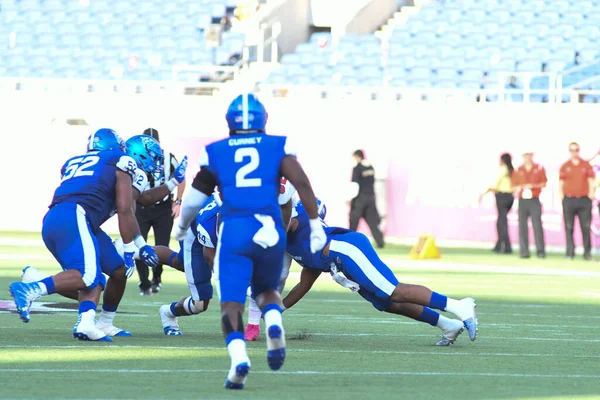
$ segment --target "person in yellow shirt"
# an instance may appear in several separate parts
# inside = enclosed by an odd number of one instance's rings
[[[498,175],[493,183],[484,193],[479,196],[480,203],[485,195],[492,192],[495,193],[497,210],[498,214],[496,227],[498,239],[493,251],[497,253],[506,254],[512,253],[512,249],[508,231],[508,223],[507,216],[513,205],[514,201],[512,178],[514,168],[512,162],[511,154],[505,153],[500,156],[500,167]]]

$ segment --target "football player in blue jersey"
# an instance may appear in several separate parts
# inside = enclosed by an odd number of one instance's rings
[[[176,269],[183,267],[191,295],[172,303],[161,306],[159,311],[164,333],[169,336],[177,336],[182,335],[178,322],[178,317],[199,314],[207,310],[213,295],[213,287],[211,281],[214,252],[217,241],[216,235],[219,206],[215,194],[204,203],[196,218],[196,222],[190,226],[183,241],[180,241],[180,251],[177,253],[163,246],[156,246],[155,249],[162,262]]]
[[[96,327],[108,336],[131,336],[130,332],[117,328],[113,324],[117,309],[125,290],[127,278],[133,274],[131,254],[125,262],[123,256],[116,251],[109,236],[99,228],[95,233],[98,244],[101,269],[109,278],[104,289],[102,311],[98,320]],[[150,205],[170,192],[184,179],[187,162],[185,157],[177,168],[171,181],[162,186],[147,190],[147,180],[146,173],[153,173],[157,165],[162,165],[160,147],[156,141],[143,135],[133,137],[126,142],[127,152],[137,163],[135,178],[132,182],[133,189],[132,196],[133,201],[145,205]],[[106,130],[102,129],[90,137],[88,152],[107,150]],[[32,267],[25,267],[22,277],[24,283],[42,280],[48,277]],[[152,265],[158,262],[157,258],[147,251],[142,253],[144,262]],[[59,295],[78,300],[78,291],[59,291]],[[135,252],[139,254],[139,248]]]
[[[158,261],[154,250],[146,244],[140,234],[133,210],[132,182],[137,166],[135,161],[125,153],[125,143],[113,130],[101,129],[89,137],[88,149],[96,149],[68,160],[61,169],[61,183],[57,189],[43,221],[42,234],[45,245],[63,268],[62,272],[37,282],[14,282],[10,284],[10,293],[14,300],[17,311],[24,322],[30,322],[30,304],[40,297],[58,292],[68,292],[79,291],[79,316],[72,335],[82,340],[111,341],[113,340],[95,326],[96,308],[104,281],[101,263],[101,242],[105,235],[99,227],[117,210],[120,234],[126,244],[126,252],[132,252],[137,246],[142,257],[150,262]],[[135,264],[126,260],[126,267],[131,270]]]
[[[265,108],[255,96],[243,94],[239,96],[230,104],[226,117],[230,131],[230,137],[211,144],[201,151],[200,169],[193,182],[191,191],[183,202],[180,221],[176,229],[176,239],[184,240],[188,228],[205,202],[217,186],[222,195],[223,204],[220,211],[219,240],[217,245],[214,268],[219,278],[219,289],[222,314],[222,328],[231,360],[231,367],[225,383],[226,388],[243,389],[250,367],[244,336],[243,315],[247,289],[250,284],[255,299],[262,310],[267,328],[267,360],[271,369],[278,370],[283,364],[285,357],[285,336],[282,324],[281,299],[278,289],[285,246],[285,230],[277,198],[281,176],[287,178],[295,187],[310,219],[310,246],[312,251],[317,252],[324,246],[326,238],[318,213],[316,201],[310,182],[295,157],[285,137],[266,135],[265,130],[267,115]]]
[[[320,253],[315,254],[311,252],[309,235],[310,229],[307,216],[303,206],[300,202],[295,208],[295,214],[290,225],[288,236],[287,251],[303,268],[300,281],[287,295],[283,301],[285,308],[290,308],[305,295],[322,272],[329,272],[336,282],[358,293],[378,310],[401,315],[439,327],[443,333],[437,346],[448,346],[452,344],[465,327],[472,341],[476,340],[478,325],[475,310],[475,301],[471,298],[456,300],[432,291],[424,286],[399,283],[392,271],[380,259],[367,237],[360,233],[343,228],[324,226],[327,237],[327,244]],[[447,318],[430,308],[451,312],[458,317],[460,321]]]

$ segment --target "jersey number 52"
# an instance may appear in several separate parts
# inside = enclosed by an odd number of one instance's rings
[[[87,176],[92,176],[94,172],[91,168],[98,163],[100,157],[96,156],[89,156],[85,157],[81,157],[71,160],[66,167],[65,172],[61,180],[64,181],[74,177]]]
[[[249,157],[249,162],[239,168],[236,174],[236,187],[260,187],[262,183],[261,178],[247,178],[248,175],[256,170],[259,166],[260,159],[258,150],[253,147],[247,147],[243,148],[238,148],[234,154],[234,161],[237,163],[242,163]]]

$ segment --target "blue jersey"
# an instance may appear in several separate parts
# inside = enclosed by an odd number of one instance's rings
[[[309,221],[309,217],[300,201],[294,208],[293,215],[298,221],[297,229],[294,232],[288,233],[287,242],[287,251],[293,259],[302,266],[307,268],[316,269],[327,272],[330,270],[330,262],[329,257],[325,257],[321,251],[313,254],[310,248],[310,235],[311,231]],[[344,228],[330,227],[323,222],[324,230],[327,236],[327,243],[329,243],[334,235],[347,233],[352,231]],[[325,206],[318,200],[320,211]]]
[[[261,133],[255,133],[230,137],[213,143],[207,146],[201,157],[201,166],[205,166],[214,176],[222,196],[223,202],[221,210],[221,217],[224,221],[232,217],[247,217],[259,214],[272,216],[277,224],[282,224],[281,213],[278,202],[278,197],[280,190],[280,165],[283,158],[288,154],[292,154],[287,145],[287,138],[280,136],[272,136]]]
[[[216,248],[217,240],[217,221],[220,208],[213,194],[205,203],[196,218],[196,224],[192,224],[192,229],[195,230],[194,234],[196,235],[199,242],[203,247]]]
[[[56,190],[50,207],[63,203],[71,203],[78,204],[85,210],[88,221],[94,231],[103,223],[115,213],[116,203],[116,174],[118,170],[126,172],[134,178],[137,165],[132,158],[119,151],[102,151],[98,152],[91,152],[68,160],[61,169],[62,180],[60,185]]]

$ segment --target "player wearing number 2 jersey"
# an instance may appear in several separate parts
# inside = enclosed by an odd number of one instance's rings
[[[122,238],[130,249],[132,245],[149,254],[155,253],[141,238],[133,210],[132,180],[137,166],[135,161],[124,153],[125,144],[114,131],[103,128],[90,136],[87,154],[69,159],[60,171],[62,179],[43,222],[42,237],[47,247],[65,271],[36,282],[27,283],[17,282],[10,283],[10,291],[22,321],[29,322],[29,306],[39,297],[57,292],[70,292],[79,291],[79,317],[72,334],[82,340],[111,341],[110,337],[96,327],[94,318],[99,295],[104,282],[100,242],[98,238],[103,236],[99,226],[117,211],[119,216],[119,227]]]
[[[254,95],[240,95],[230,104],[226,117],[230,131],[230,137],[211,144],[201,151],[200,170],[194,180],[191,191],[182,205],[181,218],[175,234],[178,240],[183,239],[190,224],[206,200],[218,185],[223,201],[220,213],[219,237],[214,264],[215,271],[219,276],[219,288],[222,313],[222,328],[231,360],[231,367],[225,384],[225,388],[242,389],[250,368],[244,337],[243,314],[247,288],[250,283],[254,298],[263,312],[267,329],[267,360],[271,369],[276,370],[282,367],[285,356],[285,337],[282,324],[280,295],[277,291],[285,248],[285,232],[278,200],[281,176],[285,177],[295,186],[311,220],[311,249],[316,252],[324,246],[325,235],[318,217],[316,200],[308,179],[296,159],[285,137],[266,135],[264,131],[268,113]]]

